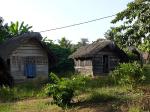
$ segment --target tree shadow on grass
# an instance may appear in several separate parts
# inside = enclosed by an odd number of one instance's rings
[[[144,73],[145,79],[143,83],[145,85],[150,85],[150,63],[149,65],[145,65],[143,69]]]
[[[113,80],[108,76],[103,76],[105,77],[97,77],[90,80],[86,83],[85,88],[87,88],[91,89],[103,87],[110,86],[115,86],[115,84]]]
[[[42,87],[43,86],[39,87],[36,86],[32,83],[21,83],[23,84],[15,85],[15,86],[11,88],[9,87],[5,87],[5,86],[0,88],[0,102],[5,102],[9,103],[13,102],[11,103],[17,102],[17,101],[26,99],[36,97],[37,95],[40,91]]]
[[[72,104],[73,107],[78,107],[80,109],[90,107],[88,108],[92,108],[96,109],[101,108],[108,112],[109,111],[115,110],[114,109],[113,105],[114,107],[114,105],[118,105],[122,103],[123,102],[127,102],[129,99],[115,95],[103,94],[97,93],[99,92],[95,92],[89,96],[86,100],[77,102]]]

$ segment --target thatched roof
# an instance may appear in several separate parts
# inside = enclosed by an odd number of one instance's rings
[[[1,44],[0,45],[0,55],[2,59],[6,60],[14,50],[18,47],[24,42],[29,40],[32,39],[36,40],[47,53],[49,58],[49,61],[54,62],[55,58],[53,54],[49,48],[47,47],[45,43],[41,41],[42,39],[42,37],[40,33],[36,32],[30,32],[26,33],[17,37],[12,38],[5,41]]]
[[[94,57],[95,54],[100,51],[104,48],[108,46],[109,46],[112,51],[113,51],[121,57],[127,58],[126,52],[125,54],[120,48],[119,50],[119,47],[115,44],[113,44],[115,43],[109,40],[98,40],[96,41],[91,44],[81,47],[78,49],[77,50],[77,51],[73,53],[70,57],[71,58],[90,58]]]

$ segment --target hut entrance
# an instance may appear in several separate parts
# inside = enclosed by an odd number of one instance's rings
[[[108,55],[103,55],[103,73],[108,73],[109,72],[108,67]]]

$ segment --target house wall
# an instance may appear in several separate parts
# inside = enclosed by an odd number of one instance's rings
[[[48,57],[46,53],[37,41],[33,40],[31,40],[26,42],[25,42],[19,46],[16,50],[14,50],[10,56],[10,72],[13,77],[15,81],[26,80],[27,78],[24,74],[24,70],[26,62],[27,63],[35,63],[36,67],[36,78],[40,77],[47,78],[48,76]]]
[[[93,72],[92,61],[88,59],[89,60],[83,60],[77,59],[79,60],[75,59],[74,61],[75,65],[75,70],[80,73],[86,75],[93,75]]]
[[[93,67],[93,74],[96,75],[103,75],[104,71],[103,70],[104,65],[103,67],[104,64],[103,63],[104,59],[103,61],[103,56],[106,55],[108,56],[108,72],[112,70],[116,67],[119,62],[119,59],[115,52],[111,51],[109,48],[104,48],[103,50],[98,52],[93,58],[93,63],[92,61]]]
[[[80,73],[82,74],[89,75],[102,75],[104,74],[103,67],[103,56],[106,55],[108,56],[108,72],[114,69],[118,64],[120,59],[118,57],[115,52],[111,51],[110,48],[104,48],[104,49],[100,51],[96,54],[95,55],[91,60],[87,59],[76,59],[74,60],[75,64],[75,70]]]

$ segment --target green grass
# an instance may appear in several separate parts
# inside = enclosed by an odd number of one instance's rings
[[[12,88],[6,87],[4,87],[0,88],[0,102],[14,102],[20,100],[31,98],[45,97],[45,96],[42,91],[42,85],[37,85],[31,82],[27,82],[29,83],[25,83],[19,84]]]
[[[0,112],[12,112],[12,110],[13,104],[7,103],[1,103],[0,106]]]
[[[129,112],[142,112],[142,109],[138,106],[131,106],[133,107],[129,108]]]
[[[48,112],[46,111],[55,112],[65,112],[63,111],[72,112],[84,112],[88,111],[93,112],[124,112],[135,112],[150,111],[150,84],[150,65],[146,65],[145,67],[144,65],[144,73],[146,74],[146,78],[145,82],[141,85],[138,85],[138,87],[133,89],[131,86],[118,86],[114,84],[109,77],[99,77],[91,79],[86,83],[85,88],[79,91],[77,91],[76,95],[73,99],[71,107],[64,110],[56,105],[52,104],[51,103],[52,98],[47,98],[43,93],[43,85],[35,83],[30,83],[32,82],[17,85],[13,88],[7,88],[3,90],[0,90],[0,112]]]
[[[37,99],[33,100],[35,99],[31,99],[29,100],[24,100],[12,103],[1,103],[0,108],[0,112],[46,112],[50,110],[53,112],[54,112],[56,111],[54,110],[59,111],[62,109],[60,108],[55,105],[50,105],[49,100],[50,99]]]
[[[145,79],[144,84],[149,84],[150,86],[150,64],[146,65],[144,65],[144,74],[146,77],[146,81]]]

